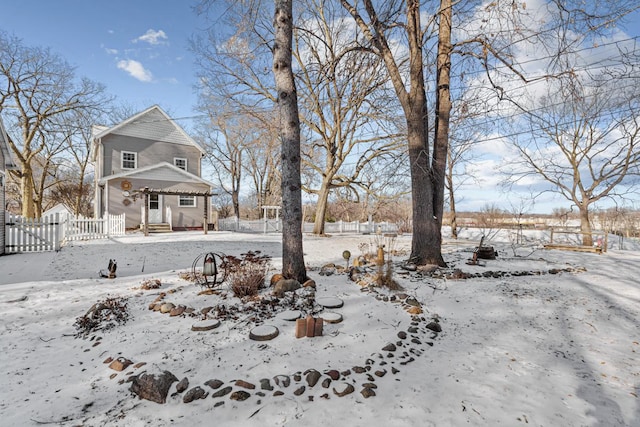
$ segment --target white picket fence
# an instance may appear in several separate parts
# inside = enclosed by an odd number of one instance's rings
[[[330,234],[348,234],[346,233],[360,234],[375,233],[379,231],[383,233],[394,233],[398,232],[398,224],[387,222],[367,222],[353,221],[351,222],[341,221],[335,222],[325,222],[325,233]],[[262,220],[241,220],[235,217],[223,218],[218,220],[218,226],[220,231],[231,231],[261,233],[281,232],[282,228],[281,219],[277,220],[273,219]],[[303,227],[303,233],[311,233],[314,227],[314,223],[308,222],[304,222]]]
[[[53,251],[58,251],[64,241],[100,239],[125,235],[125,214],[117,215],[109,215],[101,219],[78,217],[71,215],[57,213],[37,219],[29,219],[7,213],[5,220],[5,253]]]
[[[125,234],[125,213],[118,215],[108,215],[101,219],[82,217],[84,216],[75,217],[71,215],[67,216],[62,222],[63,226],[63,240],[69,241],[74,240],[87,240],[100,239],[112,237],[121,236]]]

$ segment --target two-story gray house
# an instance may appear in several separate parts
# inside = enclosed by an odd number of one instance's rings
[[[206,152],[156,104],[112,127],[94,126],[91,157],[95,170],[95,186],[94,209],[96,217],[103,217],[107,214],[126,214],[126,228],[138,228],[148,217],[148,224],[171,224],[172,230],[202,229],[204,204],[210,199],[198,195],[212,192],[212,184],[201,178],[201,159]],[[145,197],[141,190],[146,189],[152,192]]]
[[[0,255],[5,254],[5,210],[6,206],[5,201],[5,190],[7,181],[6,170],[15,169],[16,167],[12,160],[11,151],[9,144],[9,138],[4,126],[1,117],[0,119]]]

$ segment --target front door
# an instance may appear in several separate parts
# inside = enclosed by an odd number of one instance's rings
[[[162,195],[154,194],[149,194],[149,207],[148,205],[149,212],[149,224],[155,224],[162,223]]]

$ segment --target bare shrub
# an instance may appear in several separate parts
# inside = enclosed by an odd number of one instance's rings
[[[270,263],[271,257],[267,255],[261,255],[261,251],[251,251],[241,254],[241,258],[227,255],[223,259],[222,267],[228,272],[227,279],[235,296],[241,298],[257,296],[260,290],[266,287],[265,282]]]

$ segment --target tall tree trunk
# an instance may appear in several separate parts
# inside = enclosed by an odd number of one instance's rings
[[[232,192],[231,196],[234,215],[236,218],[240,218],[240,210],[239,197],[239,193],[235,188]]]
[[[449,147],[449,131],[451,104],[450,95],[450,80],[451,58],[451,29],[452,9],[451,0],[441,0],[438,43],[437,70],[436,113],[434,153],[432,168],[434,195],[435,218],[442,228],[444,197],[444,185],[446,170],[446,163]],[[453,217],[455,222],[455,202],[452,206]]]
[[[34,192],[33,171],[30,163],[23,163],[21,169],[21,187],[22,209],[22,216],[26,218],[34,218],[35,214],[34,203]]]
[[[457,221],[457,217],[455,197],[453,177],[453,168],[451,154],[451,150],[449,150],[447,156],[449,164],[448,164],[446,176],[446,186],[449,191],[449,199],[450,213],[451,215],[450,220],[451,234],[452,238],[456,239],[458,238]]]
[[[282,202],[283,207],[282,218],[282,273],[284,277],[297,280],[302,283],[307,279],[304,261],[302,239],[302,211],[300,166],[301,162],[300,153],[300,126],[295,82],[291,66],[292,60],[292,37],[293,31],[292,0],[276,0],[274,17],[275,39],[273,49],[273,69],[277,94],[277,102],[280,124],[279,128],[282,147]]]
[[[317,235],[324,235],[326,214],[328,202],[329,192],[330,192],[328,182],[323,182],[318,195],[313,233]]]
[[[451,234],[452,238],[456,239],[458,238],[457,221],[457,215],[455,201],[454,193],[450,191],[449,198],[450,210],[451,216],[450,220]]]
[[[589,247],[593,245],[592,230],[591,224],[589,216],[588,204],[582,202],[579,206],[580,222],[580,231],[583,233],[582,238],[582,244]]]
[[[429,131],[427,106],[424,78],[424,71],[422,53],[422,35],[420,21],[420,2],[416,0],[409,0],[407,4],[407,24],[409,37],[410,63],[409,69],[410,77],[410,90],[403,106],[407,122],[407,133],[411,171],[413,228],[412,249],[409,261],[419,265],[432,264],[446,266],[441,254],[441,219],[436,216],[439,209],[435,206],[434,182],[431,170],[428,136]]]

